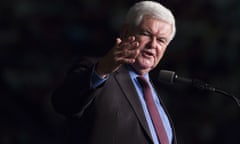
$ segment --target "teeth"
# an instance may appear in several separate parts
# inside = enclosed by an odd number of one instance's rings
[[[153,56],[153,54],[149,52],[145,51],[144,54],[144,55],[149,56]]]
[[[146,54],[152,56],[154,55],[150,52],[145,51]]]

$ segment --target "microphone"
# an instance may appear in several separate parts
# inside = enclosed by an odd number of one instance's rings
[[[160,70],[158,78],[158,80],[163,82],[167,82],[171,84],[183,84],[192,86],[199,89],[204,90],[215,92],[216,90],[217,89],[213,87],[209,85],[209,84],[197,79],[192,79],[181,77],[178,76],[175,72],[167,70]]]
[[[174,71],[164,70],[160,70],[158,77],[158,81],[164,82],[172,84],[183,84],[187,85],[192,86],[199,89],[208,91],[213,92],[219,93],[232,98],[237,104],[240,108],[240,99],[239,99],[233,95],[230,94],[224,91],[211,86],[209,84],[204,82],[204,81],[196,79],[192,79],[181,77],[178,76]]]

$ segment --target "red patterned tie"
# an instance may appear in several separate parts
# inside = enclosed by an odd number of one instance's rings
[[[149,112],[154,126],[156,132],[158,136],[158,138],[161,144],[169,144],[169,141],[164,127],[159,113],[156,106],[154,101],[153,98],[150,87],[147,81],[143,76],[140,76],[137,78],[140,83],[141,84],[143,88],[144,96],[147,106]]]

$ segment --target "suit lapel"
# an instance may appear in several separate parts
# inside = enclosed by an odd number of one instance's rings
[[[128,100],[134,111],[140,123],[147,134],[151,140],[152,140],[149,128],[148,127],[147,121],[146,121],[142,106],[141,105],[140,101],[134,86],[132,82],[128,72],[126,68],[123,66],[117,71],[115,76],[116,80],[120,86],[124,94]]]

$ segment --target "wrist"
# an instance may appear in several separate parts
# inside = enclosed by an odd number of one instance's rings
[[[104,71],[104,69],[99,62],[98,64],[97,62],[95,69],[96,74],[100,77],[102,78],[106,78],[109,74],[108,73]]]

